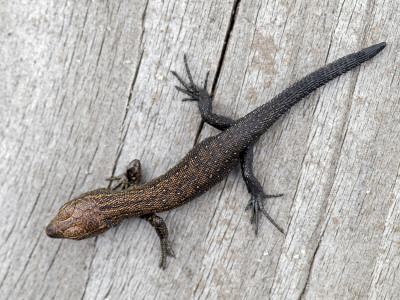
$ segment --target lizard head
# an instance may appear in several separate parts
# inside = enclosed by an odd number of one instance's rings
[[[57,238],[82,239],[94,236],[103,232],[112,227],[112,223],[105,218],[103,216],[95,199],[96,197],[96,190],[82,195],[64,204],[56,215],[46,228],[46,234],[52,238]]]

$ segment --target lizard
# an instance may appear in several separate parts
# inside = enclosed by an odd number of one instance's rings
[[[111,181],[118,180],[117,184],[110,188],[97,189],[83,194],[64,204],[46,228],[46,234],[52,238],[65,238],[79,240],[95,236],[117,226],[126,218],[137,217],[148,221],[154,228],[160,239],[161,247],[160,267],[165,269],[167,256],[175,257],[169,238],[166,222],[157,213],[177,208],[201,195],[223,180],[240,160],[242,175],[250,195],[248,207],[252,210],[251,222],[255,225],[255,232],[257,236],[259,219],[261,213],[283,234],[282,228],[269,216],[264,207],[263,199],[282,196],[282,194],[272,195],[265,194],[253,171],[253,147],[263,133],[295,104],[322,85],[372,58],[385,47],[386,43],[382,42],[341,58],[311,73],[264,104],[237,120],[212,113],[212,97],[207,91],[208,71],[202,88],[195,84],[188,66],[186,55],[184,55],[184,64],[189,82],[184,81],[176,72],[172,72],[182,86],[176,86],[177,90],[188,96],[183,101],[196,101],[202,118],[207,123],[222,131],[218,134],[205,139],[193,147],[179,163],[164,174],[146,183],[141,183],[141,162],[135,159],[128,167],[125,174],[107,179]]]

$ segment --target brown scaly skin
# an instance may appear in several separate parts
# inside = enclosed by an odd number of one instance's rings
[[[103,217],[96,199],[104,193],[106,193],[110,190],[104,189],[100,189],[82,195],[64,204],[60,209],[56,216],[46,229],[46,234],[51,237],[56,238],[69,238],[78,240],[94,236],[103,232],[112,227],[111,222]]]
[[[165,174],[145,184],[140,184],[141,173],[139,160],[133,161],[125,174],[108,180],[120,180],[112,189],[100,189],[86,193],[63,205],[59,212],[46,228],[47,235],[54,238],[82,239],[94,236],[120,224],[124,218],[137,217],[147,220],[154,228],[160,238],[162,255],[160,266],[166,268],[166,255],[174,256],[168,237],[168,231],[164,220],[155,213],[176,208],[199,196],[226,177],[240,159],[243,177],[251,197],[248,207],[252,209],[253,215],[251,219],[255,224],[255,231],[257,235],[260,210],[280,232],[284,232],[272,219],[265,210],[263,204],[263,198],[278,197],[282,195],[265,195],[260,183],[253,174],[253,146],[258,139],[273,123],[296,103],[313,91],[334,78],[370,59],[382,50],[386,44],[381,43],[342,58],[310,74],[268,102],[236,121],[212,113],[212,100],[207,91],[207,77],[203,89],[194,84],[185,58],[184,62],[189,80],[188,84],[173,72],[184,88],[176,88],[189,96],[186,100],[197,101],[202,118],[206,122],[223,131],[216,136],[208,138],[197,145],[174,167]]]

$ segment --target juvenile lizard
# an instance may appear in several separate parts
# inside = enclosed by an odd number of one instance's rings
[[[380,43],[344,57],[313,72],[296,83],[268,102],[235,121],[229,118],[212,113],[212,98],[207,92],[208,72],[203,88],[194,84],[185,55],[184,62],[189,82],[186,82],[174,72],[172,72],[184,87],[175,87],[189,97],[183,100],[197,101],[202,118],[205,122],[223,131],[217,135],[207,138],[193,148],[178,164],[163,175],[141,185],[141,170],[139,161],[133,161],[123,176],[109,178],[109,180],[119,180],[118,184],[110,189],[99,189],[85,193],[64,204],[45,230],[48,237],[57,238],[82,239],[94,236],[120,224],[126,218],[137,217],[147,220],[155,229],[161,241],[161,256],[160,267],[166,268],[166,256],[175,256],[168,238],[168,231],[164,220],[155,214],[176,208],[194,199],[207,191],[227,176],[234,166],[240,161],[244,180],[251,197],[248,207],[252,210],[251,220],[255,225],[255,233],[257,234],[260,211],[282,234],[283,231],[266,212],[263,205],[263,199],[282,195],[266,195],[253,173],[253,146],[262,134],[279,118],[295,104],[310,93],[327,82],[354,68],[378,54],[387,44]]]

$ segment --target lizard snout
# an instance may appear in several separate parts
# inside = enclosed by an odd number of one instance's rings
[[[60,236],[60,231],[54,226],[53,222],[50,222],[46,228],[46,232],[47,236],[48,236],[52,238],[61,238],[62,236],[61,234]]]

